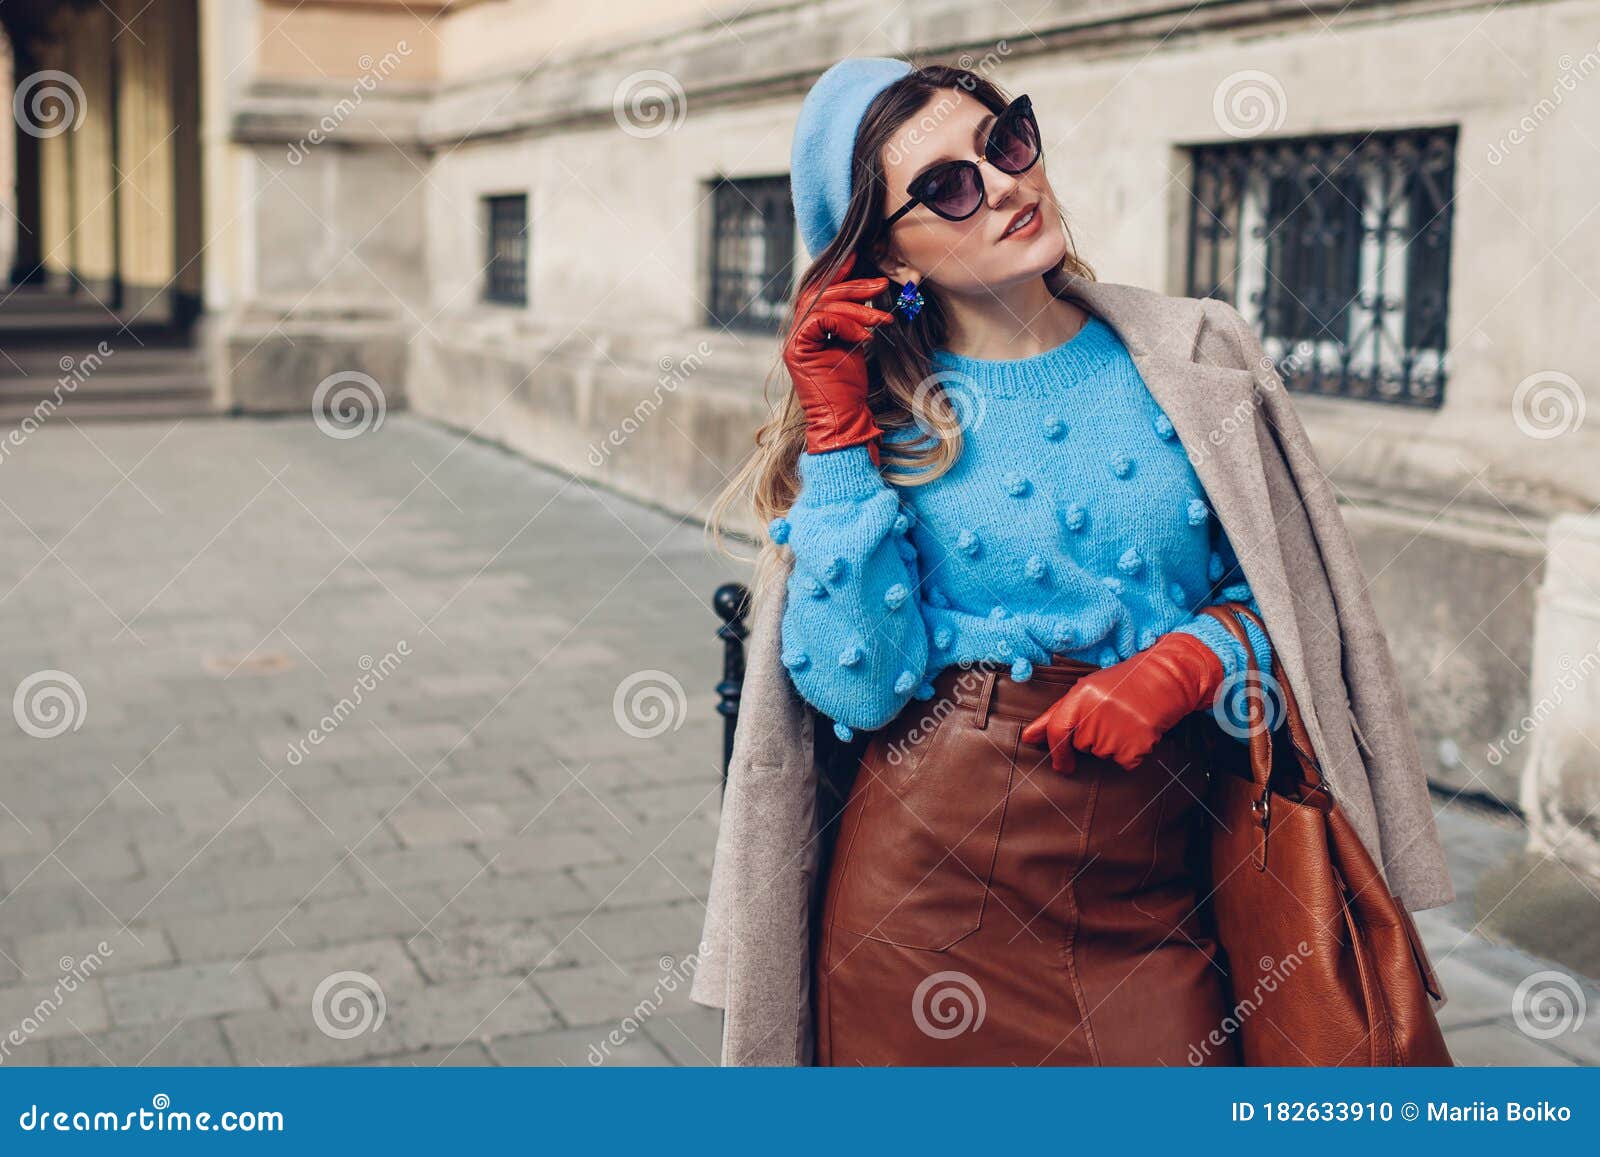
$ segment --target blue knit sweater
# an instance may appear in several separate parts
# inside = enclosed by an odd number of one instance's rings
[[[769,523],[769,537],[795,552],[782,622],[782,660],[800,694],[833,722],[840,739],[884,726],[913,698],[931,698],[933,677],[949,664],[985,661],[1006,665],[1017,682],[1059,655],[1108,667],[1150,646],[1168,630],[1192,633],[1217,653],[1229,677],[1244,670],[1244,649],[1219,623],[1194,608],[1236,599],[1260,612],[1183,447],[1114,330],[1094,316],[1072,339],[1042,354],[1007,360],[976,359],[938,350],[933,367],[963,425],[963,452],[950,470],[927,484],[902,486],[886,483],[863,445],[799,456],[801,489],[788,514]],[[1261,671],[1271,671],[1268,638],[1251,623],[1247,628]],[[921,433],[906,428],[885,435],[886,446]],[[1243,722],[1229,697],[1230,718]]]

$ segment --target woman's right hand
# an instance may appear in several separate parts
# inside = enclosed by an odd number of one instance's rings
[[[879,460],[879,441],[883,431],[876,425],[867,402],[869,379],[864,345],[871,339],[871,327],[893,321],[893,315],[864,303],[887,289],[887,277],[844,280],[854,265],[855,254],[848,256],[832,284],[811,293],[800,303],[799,320],[786,339],[782,355],[807,420],[806,450],[812,454],[866,443],[875,465]]]

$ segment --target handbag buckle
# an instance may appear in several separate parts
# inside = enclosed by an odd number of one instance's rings
[[[1252,811],[1258,819],[1261,835],[1257,865],[1257,871],[1265,871],[1267,867],[1267,855],[1271,816],[1271,790],[1269,786],[1264,788],[1260,796],[1251,803]]]

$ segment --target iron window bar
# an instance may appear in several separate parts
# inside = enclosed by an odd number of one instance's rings
[[[1441,405],[1448,369],[1446,330],[1457,130],[1444,127],[1199,145],[1189,148],[1192,178],[1187,260],[1187,293],[1229,300],[1250,321],[1290,390],[1420,407]]]

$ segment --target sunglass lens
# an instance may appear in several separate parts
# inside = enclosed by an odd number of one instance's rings
[[[949,219],[961,219],[971,215],[977,208],[982,199],[982,190],[978,171],[975,165],[969,163],[953,165],[931,171],[923,181],[921,191],[924,202],[936,213]]]
[[[1039,153],[1039,140],[1037,126],[1031,114],[1025,110],[1012,109],[998,120],[990,134],[988,152],[991,162],[1004,171],[1018,173],[1024,171],[1037,160]]]

